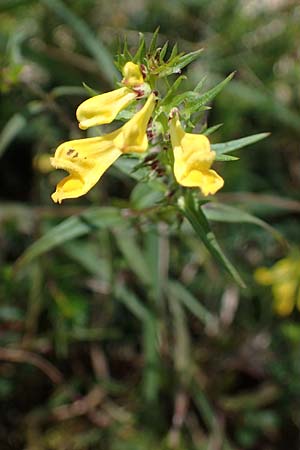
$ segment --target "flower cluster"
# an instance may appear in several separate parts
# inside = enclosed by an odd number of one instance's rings
[[[119,113],[134,102],[141,102],[145,99],[144,105],[123,126],[108,134],[102,136],[69,141],[62,144],[57,148],[54,156],[51,160],[51,164],[56,168],[66,170],[70,174],[59,182],[52,196],[53,201],[59,203],[68,198],[76,198],[85,194],[96,184],[103,174],[122,154],[131,153],[143,153],[147,151],[148,145],[147,129],[157,103],[157,92],[146,83],[143,68],[130,60],[123,67],[123,74],[122,87],[110,92],[95,96],[83,102],[78,108],[76,114],[80,128],[84,130],[97,125],[108,124],[114,121]],[[170,142],[174,157],[174,165],[173,170],[176,181],[184,187],[198,187],[205,196],[216,193],[224,184],[223,180],[211,167],[215,157],[215,152],[211,150],[210,143],[205,135],[185,132],[180,123],[178,108],[173,108],[169,115],[169,128]],[[153,130],[156,124],[152,123]]]
[[[258,268],[255,272],[255,279],[260,285],[271,286],[274,301],[274,308],[277,314],[283,316],[289,315],[293,311],[295,304],[300,311],[300,259],[298,255],[289,255],[289,256],[280,260],[271,267],[272,268],[262,267]]]

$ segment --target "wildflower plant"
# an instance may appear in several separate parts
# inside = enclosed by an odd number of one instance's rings
[[[178,52],[177,44],[170,50],[167,43],[157,48],[158,31],[156,31],[148,47],[142,34],[136,54],[131,54],[126,43],[117,56],[116,65],[123,77],[115,90],[92,96],[79,105],[76,112],[79,128],[83,130],[106,124],[124,123],[120,126],[116,125],[114,131],[100,135],[97,127],[94,136],[68,141],[59,145],[51,159],[52,167],[67,171],[68,175],[58,183],[51,199],[58,204],[67,199],[81,197],[91,190],[113,163],[123,172],[136,180],[143,194],[143,216],[151,214],[151,220],[160,220],[164,212],[168,212],[167,222],[187,220],[210,252],[241,287],[245,285],[239,273],[224,254],[211,228],[209,220],[226,221],[242,221],[263,224],[259,220],[244,212],[214,201],[213,197],[226,183],[222,175],[222,166],[215,170],[214,163],[238,161],[237,157],[230,155],[234,151],[265,138],[269,133],[258,134],[223,143],[212,143],[209,138],[219,126],[207,128],[205,117],[212,101],[233,77],[233,73],[211,89],[203,93],[204,79],[200,80],[193,90],[181,92],[182,83],[187,77],[181,71],[201,56],[202,49],[187,54]],[[52,242],[51,235],[57,233],[55,229],[32,246],[25,260],[45,249],[43,241]],[[90,210],[84,220],[90,220]]]

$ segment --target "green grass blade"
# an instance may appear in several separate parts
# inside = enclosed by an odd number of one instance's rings
[[[116,298],[123,303],[128,310],[137,318],[141,321],[144,322],[148,321],[150,317],[150,313],[147,308],[143,305],[136,295],[122,284],[118,283],[114,291]]]
[[[145,364],[143,376],[143,389],[145,398],[148,402],[152,404],[157,401],[158,397],[160,384],[159,363],[159,355],[157,350],[158,346],[158,325],[157,321],[154,316],[150,315],[148,319],[145,321],[143,329],[143,341]]]
[[[177,281],[169,280],[167,287],[170,296],[174,296],[196,317],[206,326],[210,327],[216,325],[217,321],[215,317],[200,303],[198,299],[195,298],[193,294],[189,292],[187,288],[184,285]]]
[[[110,228],[114,226],[122,224],[124,220],[121,216],[120,212],[116,209],[107,207],[108,208],[96,208],[90,209],[77,216],[70,217],[53,228],[30,246],[17,261],[16,269],[19,269],[44,253],[70,240],[87,234],[95,230],[103,228]]]
[[[123,255],[127,262],[130,268],[138,277],[143,284],[150,285],[151,283],[151,277],[149,268],[143,254],[138,245],[131,231],[127,229],[128,230],[117,231],[114,233],[116,240],[118,246]]]

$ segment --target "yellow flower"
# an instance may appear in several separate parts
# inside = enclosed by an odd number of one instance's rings
[[[79,123],[79,127],[83,130],[87,129],[93,126],[104,124],[108,124],[112,122],[120,111],[125,108],[136,98],[137,94],[127,87],[123,87],[113,91],[92,97],[81,103],[76,112],[77,119]]]
[[[79,127],[84,130],[93,126],[104,124],[108,124],[112,122],[120,111],[128,106],[141,92],[134,92],[134,88],[139,86],[144,82],[143,77],[138,65],[131,62],[129,62],[124,65],[123,72],[124,77],[122,83],[126,86],[100,95],[97,95],[88,99],[79,105],[76,112],[77,119],[79,123]]]
[[[224,185],[224,181],[215,171],[210,169],[215,157],[215,152],[211,151],[210,143],[207,137],[203,135],[187,133],[182,129],[177,113],[175,113],[171,119],[170,124],[170,131],[171,139],[174,155],[174,174],[178,183],[186,187],[199,187],[204,195],[214,194]]]
[[[136,87],[144,83],[144,81],[142,73],[138,65],[137,65],[132,62],[127,62],[124,67],[123,70],[123,75],[124,77],[122,81],[123,84],[130,87]]]
[[[300,259],[290,255],[289,257],[281,259],[270,268],[263,267],[256,269],[254,276],[257,282],[262,285],[271,286],[273,298],[274,298],[274,309],[278,315],[285,316],[289,315],[293,311],[295,304],[300,311]]]
[[[53,201],[61,203],[63,199],[70,198],[76,198],[85,194],[94,186],[104,173],[116,160],[122,153],[145,152],[148,146],[148,142],[146,133],[148,122],[154,109],[155,101],[155,95],[151,94],[142,109],[135,114],[125,125],[109,134],[103,136],[69,141],[62,144],[58,147],[53,158],[51,158],[51,164],[56,168],[62,169],[69,172],[69,176],[66,177],[59,182],[52,196]]]

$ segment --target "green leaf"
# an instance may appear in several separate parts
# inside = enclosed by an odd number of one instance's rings
[[[156,49],[157,45],[157,40],[159,32],[160,27],[157,27],[153,34],[149,47],[148,52],[150,55],[153,54]]]
[[[212,101],[224,88],[231,80],[234,76],[236,72],[232,72],[232,73],[214,87],[203,94],[199,96],[199,101],[203,104],[207,104],[207,103]]]
[[[141,62],[145,55],[145,49],[146,47],[144,35],[143,33],[139,33],[139,37],[140,36],[138,49],[133,59],[133,62],[137,63]]]
[[[223,204],[210,202],[202,206],[203,211],[208,220],[223,222],[238,223],[248,223],[253,224],[259,226],[272,234],[273,237],[278,240],[282,244],[286,245],[284,237],[275,229],[267,223],[261,219],[250,214],[238,208]]]
[[[171,296],[176,296],[177,299],[196,317],[205,325],[211,328],[217,326],[217,319],[200,303],[198,299],[195,298],[193,294],[189,292],[187,288],[184,285],[177,281],[169,280],[167,287]]]
[[[172,315],[173,323],[173,338],[174,342],[173,349],[173,355],[176,371],[180,374],[182,383],[188,385],[191,378],[192,371],[191,356],[191,345],[189,331],[188,327],[186,314],[178,298],[178,295],[175,294],[168,298],[169,308]]]
[[[145,360],[145,364],[143,372],[143,388],[147,401],[151,402],[157,400],[159,388],[159,357],[157,349],[158,345],[157,346],[158,327],[157,320],[151,312],[139,299],[133,292],[129,290],[122,284],[118,283],[114,292],[118,300],[122,302],[126,308],[136,316],[143,324],[143,352]]]
[[[211,147],[216,153],[217,156],[234,151],[264,139],[270,135],[270,133],[261,133],[239,139],[217,144],[212,144]]]
[[[179,44],[175,43],[172,49],[171,54],[169,60],[171,60],[177,56],[178,52],[178,45]]]
[[[86,83],[83,83],[84,87],[76,86],[59,86],[53,89],[50,93],[51,97],[56,98],[63,96],[72,96],[70,95],[79,96],[86,96],[86,90],[90,89],[84,84]]]
[[[151,316],[150,311],[143,304],[133,292],[128,289],[122,284],[118,283],[114,290],[115,297],[124,304],[128,310],[132,312],[140,321],[144,322],[148,321]]]
[[[200,54],[202,53],[203,49],[199,49],[199,50],[186,54],[176,56],[171,62],[169,59],[168,63],[159,70],[159,78],[171,75],[175,73],[180,73],[181,70],[199,57]]]
[[[98,64],[100,71],[106,80],[107,80],[112,86],[115,78],[119,78],[119,74],[115,68],[111,54],[100,40],[91,30],[87,24],[80,18],[76,16],[72,10],[67,7],[62,0],[41,0],[46,6],[52,10],[70,26],[75,32],[82,43]]]
[[[203,131],[203,134],[207,136],[211,135],[213,133],[219,129],[223,126],[222,122],[221,124],[218,124],[214,126],[210,127]]]
[[[109,279],[109,275],[108,260],[100,256],[99,251],[99,247],[95,246],[95,242],[91,242],[88,240],[80,241],[78,242],[68,242],[63,244],[63,249],[64,253],[76,262],[80,264],[87,272],[96,277],[108,281]]]
[[[215,161],[224,161],[226,162],[239,160],[240,158],[229,155],[223,154],[225,155],[217,155],[216,153]]]
[[[160,63],[163,63],[164,62],[164,58],[166,54],[168,47],[169,43],[167,40],[164,45],[160,51],[159,55]]]
[[[194,90],[194,92],[199,93],[200,93],[207,79],[207,76],[206,75],[202,77],[196,86]]]
[[[193,91],[190,93],[190,97],[187,104],[188,112],[190,114],[200,111],[203,107],[205,105],[213,100],[224,88],[234,76],[235,72],[232,72],[228,77],[218,84],[213,88],[202,94],[200,94],[197,92]],[[198,91],[198,85],[197,88]]]
[[[99,94],[100,93],[89,86],[84,82],[83,81],[83,86],[86,91],[90,96],[91,97],[95,96]]]
[[[24,116],[18,113],[16,113],[8,120],[6,124],[3,128],[0,135],[0,158],[3,153],[4,153],[6,149],[14,139],[24,128],[27,122]]]
[[[144,323],[143,332],[143,341],[145,364],[143,374],[143,388],[145,397],[147,401],[152,403],[158,400],[158,397],[160,385],[160,379],[159,370],[160,366],[158,350],[158,334],[159,332],[157,320],[151,313],[149,317]]]
[[[130,268],[137,276],[143,284],[150,285],[151,283],[151,278],[148,266],[143,254],[136,241],[135,237],[129,228],[125,230],[119,230],[114,233],[116,240],[116,242],[119,248],[127,262]]]
[[[146,183],[138,183],[133,189],[131,193],[130,200],[133,209],[143,209],[151,207],[157,205],[164,197],[164,193],[163,188],[165,191],[166,186],[162,183],[154,181],[150,181]]]
[[[111,228],[118,225],[121,225],[124,221],[119,210],[115,208],[105,207],[107,208],[93,208],[86,211],[79,215],[70,217],[53,228],[30,246],[17,261],[16,269],[19,270],[30,262],[44,253],[70,240],[89,233],[95,230],[103,228]]]
[[[119,158],[114,164],[114,168],[117,168],[118,170],[136,180],[141,181],[146,175],[148,171],[144,168],[138,169],[135,168],[140,164],[137,163],[140,163],[140,159],[139,159],[132,157],[122,157],[124,158]]]
[[[242,287],[246,286],[235,268],[223,252],[217,241],[216,237],[211,229],[206,217],[202,210],[200,205],[197,202],[192,193],[188,192],[185,198],[181,197],[178,203],[179,208],[190,223],[199,237],[210,252],[218,261],[222,266],[233,278],[238,285]]]
[[[176,92],[180,85],[183,80],[186,79],[186,76],[182,75],[177,78],[168,91],[160,103],[159,106],[163,106],[166,105],[172,101],[173,96],[175,92]]]

